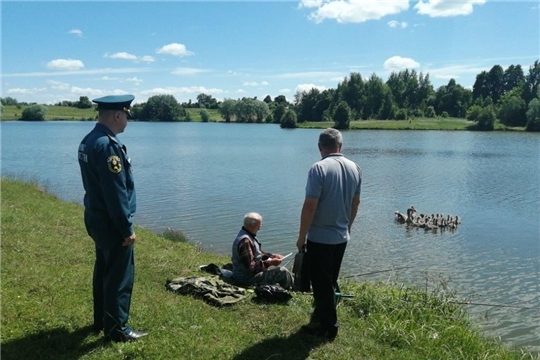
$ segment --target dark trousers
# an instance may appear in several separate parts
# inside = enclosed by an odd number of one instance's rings
[[[94,326],[99,327],[103,326],[105,335],[115,340],[121,339],[124,333],[128,333],[131,329],[126,326],[129,316],[134,277],[134,254],[132,245],[125,247],[121,245],[122,238],[117,236],[112,239],[110,234],[104,234],[101,229],[92,231],[92,236],[96,244],[96,257],[93,276],[94,324]]]
[[[321,327],[325,328],[329,328],[337,326],[336,300],[335,293],[341,265],[347,243],[343,243],[335,245],[322,244],[313,242],[308,239],[307,244],[307,249],[309,256],[309,268],[315,303],[315,308],[314,312],[320,321]]]

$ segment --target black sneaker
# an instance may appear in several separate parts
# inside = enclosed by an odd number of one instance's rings
[[[327,340],[332,341],[336,338],[338,331],[338,327],[333,326],[333,327],[328,328],[324,328],[320,326],[315,327],[307,325],[303,325],[305,326],[302,326],[302,331],[306,333],[314,336],[323,338]]]

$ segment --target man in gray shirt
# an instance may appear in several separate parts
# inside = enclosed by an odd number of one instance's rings
[[[341,152],[343,142],[341,133],[334,129],[326,129],[320,133],[318,145],[322,159],[314,164],[309,170],[306,188],[306,195],[301,214],[299,234],[296,246],[301,250],[305,246],[309,255],[309,267],[315,303],[314,317],[319,319],[320,324],[316,326],[304,326],[303,330],[313,335],[332,340],[336,337],[338,329],[335,292],[341,264],[347,243],[350,237],[350,230],[356,216],[360,202],[360,192],[362,177],[362,171],[357,164],[345,158]]]

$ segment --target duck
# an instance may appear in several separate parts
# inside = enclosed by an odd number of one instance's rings
[[[396,220],[403,223],[404,221],[405,223],[408,219],[408,216],[399,212],[397,209],[395,212]]]

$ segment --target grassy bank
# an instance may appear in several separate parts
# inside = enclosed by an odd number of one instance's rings
[[[46,121],[68,121],[95,120],[97,117],[97,112],[94,108],[86,109],[80,109],[73,107],[46,105]],[[12,105],[9,106],[3,106],[2,113],[2,120],[9,121],[18,120],[21,116],[26,106],[19,107]],[[200,110],[201,109],[192,108],[186,109],[190,114],[192,121],[197,122],[201,121]],[[210,116],[210,121],[216,122],[217,121],[222,121],[221,116],[217,110],[213,109],[208,109]]]
[[[503,347],[500,343],[484,338],[472,329],[461,307],[451,303],[435,289],[429,292],[370,282],[340,282],[342,293],[355,294],[353,299],[343,299],[338,309],[341,326],[339,335],[333,343],[324,343],[299,331],[301,325],[307,322],[312,299],[310,295],[295,293],[287,305],[266,305],[252,301],[252,294],[238,304],[223,308],[216,308],[198,299],[166,292],[164,284],[167,278],[194,275],[211,276],[198,270],[199,265],[211,263],[223,264],[229,261],[229,257],[203,252],[196,246],[177,241],[172,241],[141,228],[137,229],[138,241],[136,245],[136,278],[130,322],[136,328],[150,331],[150,335],[139,342],[107,345],[90,328],[92,320],[91,277],[93,262],[93,244],[84,231],[82,206],[61,201],[34,185],[1,178],[1,240],[2,262],[1,356],[2,360],[17,359],[336,359],[513,359],[533,358],[531,354]]]
[[[363,120],[351,121],[350,125],[350,129],[382,130],[476,130],[476,123],[465,119],[457,118],[416,118],[408,120]],[[92,120],[96,119],[97,113],[95,109],[79,109],[71,107],[55,106],[47,106],[46,120]],[[4,106],[2,112],[2,120],[8,121],[19,119],[25,107],[17,108],[17,106]],[[298,124],[298,128],[303,128],[322,129],[334,126],[334,122],[306,122]],[[208,109],[211,122],[224,122],[218,110],[214,109]],[[525,127],[508,127],[499,123],[495,123],[495,130],[510,131],[524,131]],[[193,122],[201,122],[200,109],[192,108],[187,109]]]

